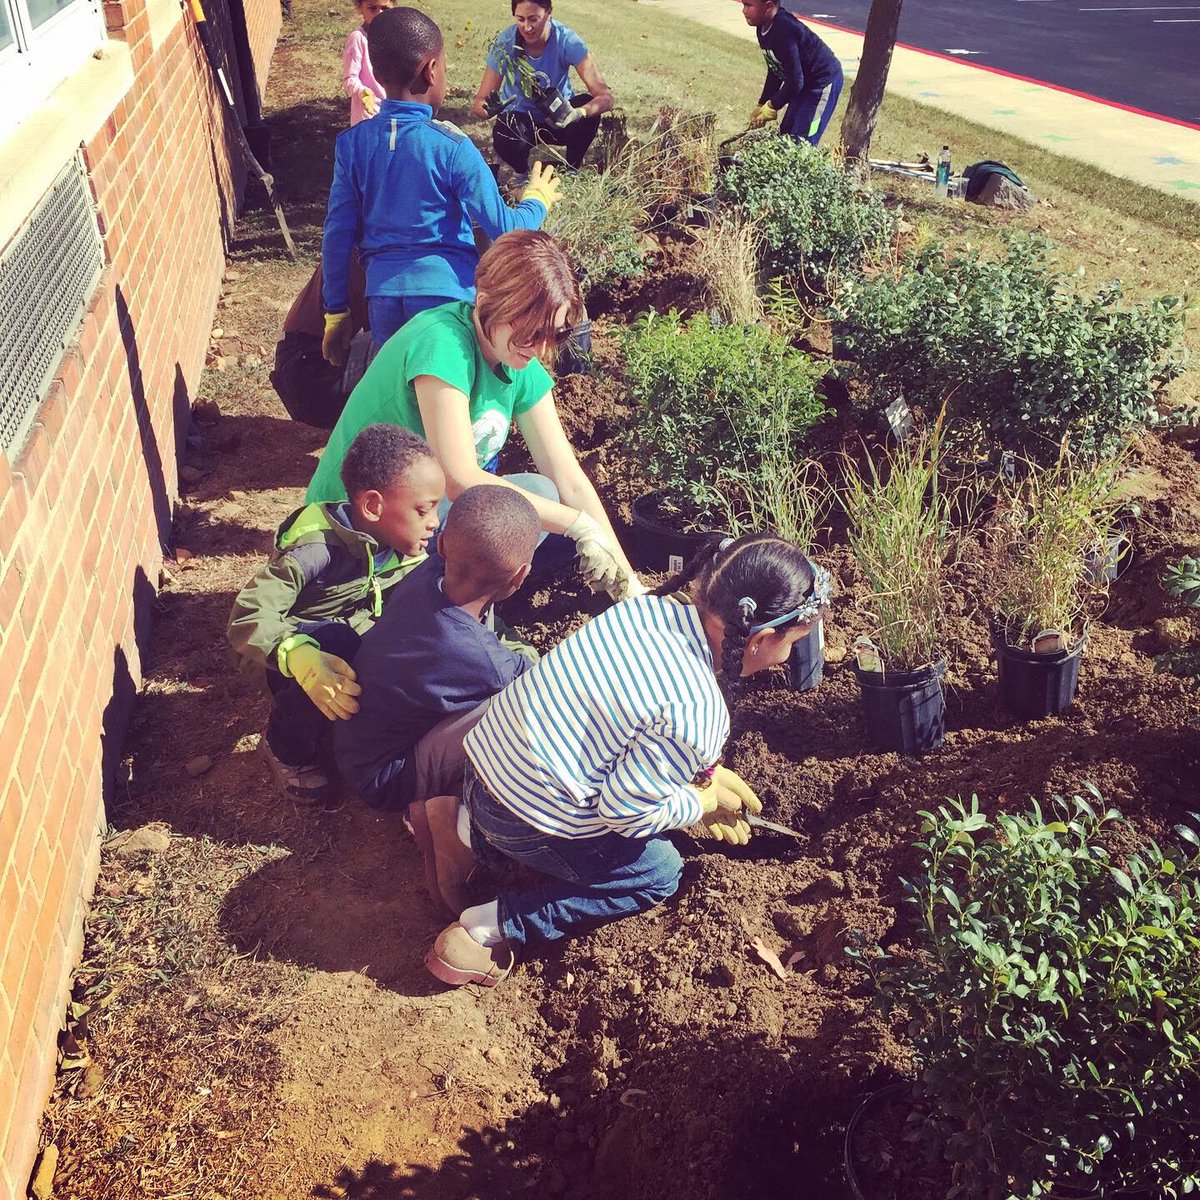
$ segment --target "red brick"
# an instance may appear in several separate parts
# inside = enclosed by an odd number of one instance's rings
[[[12,845],[17,833],[25,808],[25,802],[21,786],[15,777],[7,782],[0,800],[0,846],[7,852]],[[6,859],[0,859],[0,869],[2,869]],[[12,759],[6,757],[3,761],[11,764]],[[0,905],[0,914],[7,914]]]
[[[27,789],[39,769],[45,750],[45,745],[48,726],[45,702],[39,697],[30,709],[30,714],[25,725],[25,732],[18,761],[18,775]],[[27,811],[26,820],[30,819]]]
[[[42,840],[35,849],[35,864],[40,864],[41,873],[36,879],[41,885],[41,910],[35,929],[35,943],[43,947],[50,945],[57,931],[61,910],[67,902],[66,889],[67,876],[65,855],[60,852],[51,857]]]
[[[13,472],[23,483],[26,494],[32,496],[36,490],[49,459],[51,446],[49,436],[42,425],[35,422],[21,450]]]

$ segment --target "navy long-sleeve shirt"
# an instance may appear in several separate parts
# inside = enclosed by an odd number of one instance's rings
[[[342,132],[336,140],[334,169],[322,246],[323,301],[326,312],[343,312],[349,309],[348,275],[351,246],[358,244],[366,278],[366,296],[441,296],[451,299],[474,300],[474,276],[479,258],[472,231],[473,221],[492,239],[515,229],[539,229],[547,212],[541,200],[529,199],[512,208],[505,203],[489,167],[471,140],[451,124],[435,121],[430,105],[385,99],[377,116]]]
[[[783,109],[805,91],[818,90],[842,76],[841,64],[829,46],[792,13],[781,9],[766,32],[760,27],[757,31],[757,40],[767,62],[768,72],[759,104],[770,102],[775,109]]]

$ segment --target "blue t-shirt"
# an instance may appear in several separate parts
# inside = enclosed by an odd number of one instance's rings
[[[578,34],[553,18],[548,24],[549,32],[546,46],[541,55],[535,58],[522,52],[518,53],[518,38],[516,25],[511,26],[498,35],[487,55],[487,65],[501,75],[500,97],[502,102],[515,101],[508,111],[541,114],[545,108],[534,99],[533,79],[542,87],[556,91],[569,102],[574,93],[569,77],[570,68],[576,68],[588,56],[588,49]]]
[[[393,588],[379,620],[364,636],[353,663],[360,688],[359,711],[348,721],[335,722],[334,747],[339,773],[368,803],[388,804],[399,790],[405,804],[411,801],[412,771],[406,765],[417,742],[445,717],[468,712],[500,691],[528,667],[529,662],[504,646],[485,625],[449,601],[442,591],[445,561],[435,553]]]

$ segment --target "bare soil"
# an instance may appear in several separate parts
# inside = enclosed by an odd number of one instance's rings
[[[325,181],[287,138],[326,136],[342,105],[304,100],[284,42],[274,69],[288,106],[274,119],[291,220],[309,261],[293,265],[278,255],[270,211],[249,211],[237,234],[203,391],[174,538],[178,557],[164,576],[149,670],[110,818],[118,829],[151,825],[171,833],[166,849],[106,852],[79,982],[72,1035],[91,1061],[64,1071],[44,1127],[62,1153],[56,1194],[86,1200],[134,1197],[496,1199],[530,1194],[578,1200],[727,1200],[774,1195],[841,1196],[840,1140],[853,1106],[874,1084],[906,1069],[906,1048],[872,1010],[862,981],[842,957],[851,930],[888,945],[908,935],[899,879],[912,869],[917,812],[947,796],[977,794],[988,810],[1073,791],[1090,779],[1148,835],[1161,836],[1198,794],[1197,700],[1180,679],[1154,672],[1157,618],[1179,616],[1157,581],[1170,557],[1200,550],[1200,443],[1187,433],[1140,446],[1135,556],[1088,641],[1078,702],[1060,718],[1020,725],[999,707],[986,627],[989,569],[983,549],[969,542],[956,569],[957,600],[945,630],[949,726],[944,748],[918,760],[868,753],[845,647],[865,628],[852,563],[835,535],[824,556],[837,577],[825,682],[815,693],[792,693],[782,675],[752,680],[727,761],[757,787],[770,818],[799,830],[801,841],[762,836],[742,851],[720,852],[683,838],[685,884],[669,905],[531,958],[496,992],[446,991],[422,970],[422,954],[444,921],[425,894],[418,854],[397,821],[347,798],[313,812],[279,800],[257,747],[267,705],[230,663],[223,632],[232,597],[269,547],[273,528],[300,500],[323,435],[286,419],[265,378],[281,316],[312,268]],[[643,305],[698,305],[683,236],[666,245],[663,270],[596,304],[599,376],[561,381],[559,407],[584,464],[621,520],[645,486],[617,373],[616,332]],[[545,649],[604,606],[567,575],[515,599],[504,616]],[[846,404],[833,415],[827,439],[855,437],[864,419]],[[752,946],[756,940],[791,964],[779,979]]]

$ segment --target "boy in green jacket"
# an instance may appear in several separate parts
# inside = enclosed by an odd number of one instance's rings
[[[238,594],[228,624],[228,638],[241,659],[243,672],[266,683],[275,698],[262,746],[276,778],[289,796],[306,804],[322,800],[330,789],[330,779],[315,759],[328,721],[349,718],[359,708],[355,697],[360,691],[352,664],[361,636],[381,614],[385,592],[426,558],[426,545],[439,526],[438,505],[445,491],[444,474],[425,440],[397,425],[374,424],[362,429],[348,449],[340,471],[349,500],[306,505],[289,516],[280,527],[272,556]]]

